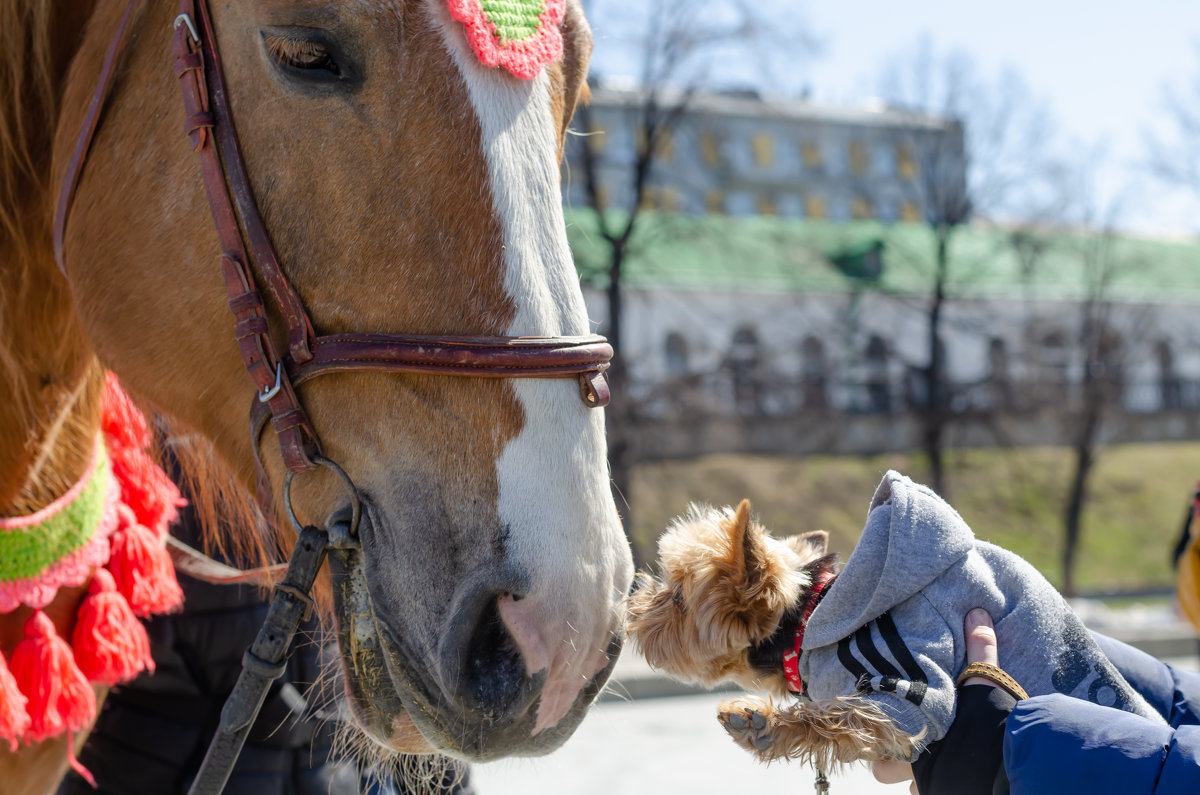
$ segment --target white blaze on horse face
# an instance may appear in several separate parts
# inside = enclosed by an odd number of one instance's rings
[[[632,562],[608,484],[603,412],[583,406],[575,381],[558,379],[515,379],[511,382],[524,411],[524,427],[508,444],[497,463],[500,519],[509,530],[507,549],[510,559],[530,574],[531,591],[519,600],[500,599],[500,615],[521,651],[529,674],[549,669],[539,705],[535,733],[555,725],[568,712],[585,683],[606,666],[608,646],[617,623],[617,606],[631,584]],[[445,24],[447,46],[463,77],[480,124],[494,204],[504,237],[507,292],[518,309],[508,335],[574,335],[588,333],[588,321],[565,234],[557,156],[557,120],[552,117],[549,76],[544,72],[528,82],[478,63],[458,26],[450,21],[444,1],[433,2]]]

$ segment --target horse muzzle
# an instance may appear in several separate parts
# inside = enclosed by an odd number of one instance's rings
[[[508,756],[534,756],[552,752],[572,734],[609,677],[621,649],[623,635],[614,627],[605,648],[597,653],[593,672],[569,677],[583,685],[565,694],[555,682],[564,678],[561,667],[535,659],[525,638],[515,638],[510,618],[501,614],[514,593],[521,593],[523,584],[519,576],[492,575],[463,586],[453,601],[438,647],[433,653],[413,647],[386,617],[378,614],[366,560],[360,547],[334,548],[328,554],[334,594],[334,613],[350,711],[359,727],[378,744],[396,753],[441,753],[478,763]]]

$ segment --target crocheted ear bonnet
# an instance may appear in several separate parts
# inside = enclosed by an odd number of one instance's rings
[[[539,74],[543,66],[560,58],[564,49],[560,26],[564,18],[566,0],[447,0],[451,16],[465,26],[468,40],[478,59],[487,67],[503,67],[516,77],[530,80]]]
[[[7,660],[0,653],[0,737],[15,751],[19,742],[33,743],[90,726],[97,712],[92,684],[116,685],[154,667],[145,628],[137,618],[178,609],[183,597],[164,543],[168,525],[182,503],[178,489],[146,451],[152,438],[144,418],[109,373],[104,388],[101,425],[89,466],[80,480],[55,502],[29,516],[0,518],[0,613],[9,613],[23,606],[34,609],[24,625],[24,636]],[[62,588],[88,584],[88,593],[80,606],[71,642],[58,636],[50,619],[42,611]],[[71,765],[81,770],[70,751]]]

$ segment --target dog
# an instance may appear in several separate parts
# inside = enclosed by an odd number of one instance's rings
[[[963,618],[970,609],[982,606],[994,619],[1002,670],[974,663],[970,673],[993,679],[1018,697],[1057,692],[1126,710],[1161,723],[1163,719],[1119,674],[1063,598],[1038,571],[1017,555],[977,539],[962,518],[933,491],[889,470],[871,499],[866,526],[843,568],[828,551],[828,534],[818,531],[776,540],[752,518],[748,500],[733,509],[691,505],[687,514],[674,520],[659,540],[660,578],[642,572],[626,606],[627,633],[652,666],[679,680],[711,687],[725,681],[769,693],[770,699],[747,697],[723,703],[717,718],[737,743],[764,761],[792,758],[824,772],[855,761],[914,760],[928,744],[943,738],[954,716],[956,683],[966,668]]]

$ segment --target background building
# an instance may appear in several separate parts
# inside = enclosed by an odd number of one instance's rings
[[[922,225],[677,215],[649,212],[630,251],[625,270],[625,352],[634,417],[644,430],[636,435],[641,459],[725,451],[792,453],[901,451],[915,448],[919,426],[912,417],[928,398],[920,370],[927,364],[931,231]],[[1200,247],[1193,242],[1110,237],[1091,232],[1041,231],[1034,261],[1026,252],[1030,231],[975,225],[962,230],[955,244],[959,269],[948,285],[943,311],[945,383],[955,428],[948,441],[953,445],[1064,444],[1073,426],[1066,420],[1084,404],[1083,390],[1104,390],[1108,441],[1145,441],[1200,437],[1200,268]],[[590,210],[570,209],[566,215],[592,318],[607,317],[602,250]]]
[[[629,173],[637,157],[642,119],[648,101],[654,101],[665,116],[680,113],[658,143],[642,204],[646,208],[691,214],[714,213],[741,217],[759,215],[830,220],[877,219],[884,221],[918,221],[923,217],[929,167],[940,169],[939,182],[964,185],[963,129],[959,123],[892,108],[837,108],[789,98],[767,101],[752,93],[731,93],[684,95],[667,91],[652,98],[643,91],[595,85],[586,113],[588,128],[567,147],[566,200],[575,207],[589,204],[582,173],[581,148],[586,140],[596,157],[599,200],[606,208],[631,206]],[[928,153],[937,151],[936,167]]]

